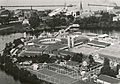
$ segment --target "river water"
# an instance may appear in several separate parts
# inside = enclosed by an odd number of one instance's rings
[[[4,72],[1,70],[0,71],[0,84],[21,84],[20,81],[15,81],[13,77],[8,75]]]
[[[23,37],[23,34],[21,33],[14,33],[16,34],[4,35],[0,35],[0,50],[1,52],[4,48],[6,43],[11,42],[15,39],[22,37]],[[0,70],[0,84],[23,84],[21,83],[19,82],[21,81],[15,81],[13,77],[8,75],[4,72]],[[108,34],[112,36],[119,36],[120,38],[120,31],[116,31],[114,30],[110,31],[106,30],[107,31],[103,30],[80,30],[81,32],[86,33],[91,33],[104,34]]]
[[[4,48],[6,43],[11,42],[15,39],[22,37],[24,35],[21,33],[15,33],[17,34],[4,35],[0,35],[0,53]],[[21,84],[20,81],[15,81],[13,77],[6,74],[4,71],[0,70],[0,84]]]

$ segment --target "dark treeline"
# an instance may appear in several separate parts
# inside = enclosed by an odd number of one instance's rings
[[[55,15],[51,17],[47,15],[41,15],[41,16],[37,14],[35,12],[31,13],[31,17],[29,19],[30,26],[29,27],[25,27],[21,25],[23,24],[19,23],[14,24],[14,27],[11,28],[6,30],[5,28],[5,30],[1,30],[0,33],[1,34],[8,34],[12,33],[23,32],[25,31],[34,33],[34,31],[36,35],[36,32],[40,32],[45,30],[46,31],[57,31],[62,28],[64,27],[65,28],[71,24],[76,23],[74,24],[78,24],[80,25],[80,29],[94,29],[97,30],[95,29],[99,30],[100,29],[105,30],[103,29],[108,30],[119,30],[120,28],[120,23],[119,19],[118,21],[113,21],[113,17],[117,16],[116,15],[107,13],[108,12],[101,12],[97,17],[96,15],[88,17],[81,18],[81,17],[74,18],[72,15],[69,15],[67,16],[61,13],[62,14]],[[7,27],[6,25],[3,26]]]
[[[115,79],[117,74],[118,76],[118,72],[119,68],[117,67],[120,65],[117,65],[116,70],[113,70],[110,66],[110,62],[108,61],[111,61],[107,58],[105,58],[104,61],[103,67],[101,69],[100,74],[109,75],[107,76],[115,77]]]
[[[107,12],[102,12],[98,15],[100,16],[93,16],[81,18],[77,18],[74,23],[79,24],[80,24],[80,28],[87,29],[109,29],[107,30],[112,29],[112,30],[115,29],[119,29],[120,25],[120,21],[119,20],[117,21],[113,21],[113,17],[117,16],[114,14],[110,14]]]

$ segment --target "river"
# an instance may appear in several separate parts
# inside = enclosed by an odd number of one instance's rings
[[[23,33],[14,33],[16,34],[4,35],[0,35],[0,50],[1,52],[4,48],[6,43],[11,42],[15,39],[22,37],[23,37]],[[0,84],[23,84],[21,83],[19,82],[21,81],[15,81],[13,77],[8,75],[4,72],[0,70]],[[116,31],[114,30],[110,31],[106,30],[107,31],[103,30],[105,31],[101,30],[80,30],[81,32],[86,33],[91,33],[104,34],[108,34],[114,36],[120,36],[120,31]]]
[[[0,70],[0,84],[21,84],[20,81],[15,81],[13,77],[9,75],[7,75],[4,71]]]

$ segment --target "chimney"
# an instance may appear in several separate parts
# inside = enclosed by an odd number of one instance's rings
[[[71,39],[69,35],[68,37],[68,48],[72,47],[71,46],[71,42],[70,41]]]
[[[80,7],[80,11],[79,11],[81,16],[83,9],[82,1],[80,0],[80,5],[79,3]]]
[[[26,38],[26,32],[24,32],[24,36],[22,37]]]
[[[72,43],[72,47],[74,47],[74,39],[73,35],[71,39]]]

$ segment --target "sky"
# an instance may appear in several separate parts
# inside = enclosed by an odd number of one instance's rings
[[[47,4],[51,5],[54,4],[52,5],[62,4],[62,5],[66,2],[68,4],[73,4],[78,5],[80,1],[80,0],[4,0],[0,0],[0,5],[47,5]],[[86,11],[86,9],[95,10],[100,9],[104,9],[104,7],[88,7],[88,3],[101,4],[114,3],[112,2],[118,3],[116,4],[120,6],[120,0],[81,0],[82,2],[83,3],[83,7]]]

